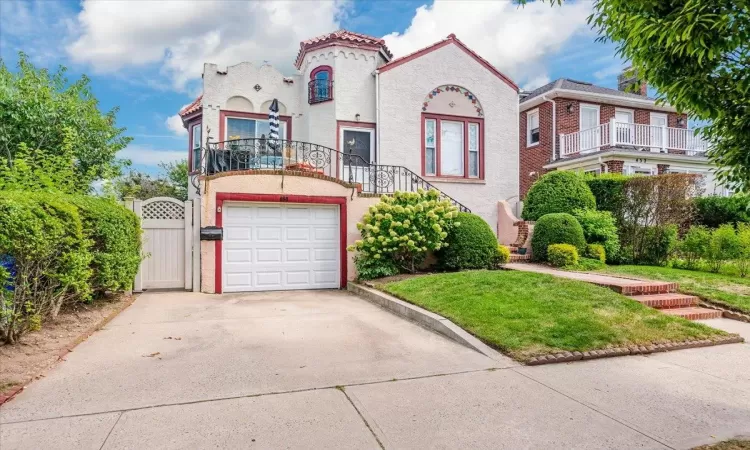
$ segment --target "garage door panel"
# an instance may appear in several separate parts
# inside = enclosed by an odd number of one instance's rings
[[[226,261],[229,263],[248,263],[252,262],[252,249],[226,249]]]
[[[314,241],[319,242],[323,241],[334,242],[338,242],[338,229],[334,227],[328,227],[318,226],[313,229],[313,237]]]
[[[276,221],[282,217],[282,207],[275,205],[266,205],[262,206],[258,206],[249,208],[244,208],[255,212],[255,218],[260,221],[274,220]]]
[[[282,230],[277,227],[268,226],[264,225],[262,226],[258,225],[256,228],[256,242],[282,242]]]
[[[311,250],[308,248],[299,249],[301,248],[287,248],[286,251],[286,256],[285,261],[290,262],[310,262],[310,256]]]
[[[338,253],[338,249],[313,249],[312,254],[313,252],[313,262],[337,262],[339,257]]]
[[[252,227],[233,227],[227,229],[224,234],[224,240],[229,241],[243,241],[251,239],[252,234],[251,233]]]
[[[255,262],[260,263],[265,263],[282,262],[282,249],[276,248],[256,249],[256,257]]]
[[[300,227],[291,227],[287,226],[285,229],[285,237],[287,241],[309,241],[310,237],[310,226]]]
[[[339,209],[335,206],[235,203],[228,203],[223,207],[228,219],[223,221],[225,237],[223,248],[224,291],[230,292],[293,289],[340,288],[340,258]]]

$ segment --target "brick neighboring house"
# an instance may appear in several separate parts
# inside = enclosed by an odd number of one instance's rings
[[[629,81],[620,75],[617,90],[598,86],[585,82],[561,78],[530,92],[521,94],[519,108],[519,177],[520,193],[522,200],[531,186],[542,174],[554,170],[574,170],[591,173],[657,174],[668,173],[698,173],[704,176],[704,194],[727,195],[726,190],[716,183],[712,171],[713,167],[706,157],[707,143],[688,128],[688,118],[669,105],[657,105],[654,99],[648,97],[645,83],[639,86],[640,94],[626,92]]]

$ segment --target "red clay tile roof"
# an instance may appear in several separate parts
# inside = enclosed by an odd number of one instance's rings
[[[179,116],[184,117],[193,113],[201,109],[202,107],[202,93],[191,103],[183,108],[178,112]]]
[[[333,45],[339,45],[357,48],[364,48],[372,50],[378,50],[382,49],[389,59],[393,56],[382,39],[342,29],[331,33],[326,34],[307,40],[300,42],[300,48],[295,63],[296,68],[300,68],[306,52],[313,49],[325,47]]]
[[[448,37],[429,46],[416,51],[410,54],[392,60],[379,68],[379,72],[384,72],[443,47],[452,43],[456,45],[473,58],[504,81],[510,86],[518,92],[519,88],[511,79],[501,72],[490,63],[472,50],[456,37],[452,32]]]

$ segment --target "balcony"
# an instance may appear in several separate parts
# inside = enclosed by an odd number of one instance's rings
[[[313,172],[317,177],[337,179],[355,186],[360,193],[369,194],[392,194],[398,191],[415,192],[419,189],[429,190],[437,188],[408,168],[401,166],[377,164],[350,152],[343,152],[312,143],[289,140],[261,138],[248,138],[216,142],[209,141],[201,148],[198,169],[192,172],[190,179],[198,194],[200,194],[201,182],[221,173],[236,172],[243,174],[261,174],[265,173],[277,175],[287,172]],[[468,208],[443,192],[438,190],[441,199],[448,200],[464,212],[471,212]]]
[[[314,104],[328,101],[333,99],[333,80],[322,80],[318,79],[316,80],[311,80],[308,84],[308,104]]]
[[[655,153],[668,153],[692,156],[704,156],[709,147],[708,142],[700,136],[695,135],[695,130],[640,124],[618,122],[613,119],[609,122],[590,129],[568,134],[559,134],[560,158],[564,158],[591,153],[613,147],[628,148]]]

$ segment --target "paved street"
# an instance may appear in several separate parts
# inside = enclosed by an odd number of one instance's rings
[[[519,366],[511,360],[493,360],[395,316],[343,291],[301,291],[217,296],[188,293],[148,293],[68,355],[67,359],[0,409],[0,449],[235,448],[421,448],[594,449],[683,448],[750,433],[750,344],[739,344],[658,354],[534,367]],[[720,320],[710,324],[746,334],[750,325]]]

